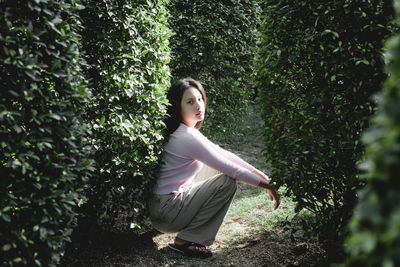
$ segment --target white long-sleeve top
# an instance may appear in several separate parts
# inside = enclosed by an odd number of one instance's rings
[[[233,178],[255,186],[259,185],[261,177],[251,172],[257,169],[234,154],[217,146],[209,140],[195,128],[186,126],[184,123],[181,123],[177,130],[171,134],[168,141],[165,146],[162,161],[159,178],[154,188],[154,193],[159,195],[183,192],[188,189],[193,182],[194,178],[204,164],[221,172]]]

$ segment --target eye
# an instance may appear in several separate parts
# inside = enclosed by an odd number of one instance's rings
[[[191,104],[194,102],[191,100],[190,100],[186,103]]]

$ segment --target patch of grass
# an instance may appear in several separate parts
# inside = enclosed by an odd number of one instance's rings
[[[295,217],[295,203],[289,198],[281,198],[281,204],[277,210],[273,211],[273,202],[270,201],[267,191],[259,188],[244,184],[240,184],[237,195],[232,204],[225,219],[224,223],[221,227],[219,237],[223,243],[227,246],[239,243],[250,241],[258,235],[270,235],[276,229],[281,228]],[[281,196],[284,188],[279,190]]]

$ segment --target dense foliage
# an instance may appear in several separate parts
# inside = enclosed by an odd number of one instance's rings
[[[235,117],[242,115],[255,88],[253,58],[259,54],[257,85],[260,91],[267,161],[272,164],[274,181],[286,186],[301,208],[309,209],[319,216],[318,226],[326,240],[335,241],[349,217],[356,200],[355,191],[362,183],[357,177],[356,163],[362,159],[363,147],[358,141],[374,109],[371,98],[387,75],[383,74],[382,42],[390,32],[388,24],[392,16],[392,2],[388,0],[283,1],[233,0],[228,1],[172,0],[77,0],[55,1],[39,0],[15,1],[1,1],[0,28],[0,138],[0,264],[5,265],[51,266],[58,263],[77,221],[78,214],[84,214],[90,227],[98,224],[109,230],[127,231],[131,227],[136,233],[143,230],[146,206],[156,176],[163,140],[162,133],[166,102],[165,93],[170,83],[170,65],[173,81],[188,76],[201,81],[208,94],[208,115],[203,129],[211,136],[235,125]],[[372,264],[382,262],[397,264],[394,253],[399,249],[398,181],[394,178],[399,172],[399,36],[391,41],[390,78],[386,81],[379,111],[372,122],[376,125],[364,138],[369,157],[367,172],[368,181],[350,228],[353,233],[348,245],[354,263],[365,263],[366,257],[373,257]],[[258,44],[260,22],[262,39]]]
[[[58,263],[77,219],[77,204],[84,199],[82,191],[89,174],[91,161],[87,159],[87,148],[85,144],[86,128],[81,122],[82,108],[87,94],[85,80],[80,71],[81,62],[79,57],[77,29],[79,25],[77,11],[80,7],[80,1],[75,0],[61,1],[10,1],[1,1],[0,26],[0,75],[1,79],[0,102],[0,196],[0,265],[5,266],[25,265],[30,266],[49,266]]]
[[[199,0],[171,0],[169,6],[171,15],[170,22],[174,34],[171,38],[171,67],[172,79],[176,80],[186,77],[191,77],[202,82],[208,96],[207,117],[203,127],[209,137],[226,130],[234,125],[236,117],[243,115],[248,104],[248,100],[254,90],[254,80],[253,61],[256,43],[256,29],[259,23],[259,8],[256,0],[207,1]]]
[[[87,64],[85,73],[91,82],[90,87],[93,94],[86,111],[86,118],[91,127],[92,133],[91,139],[95,150],[94,155],[96,164],[96,168],[87,191],[89,200],[84,212],[92,224],[93,218],[104,228],[122,231],[128,231],[130,227],[140,231],[141,220],[145,213],[146,201],[151,193],[161,149],[162,137],[160,133],[163,128],[162,119],[165,113],[165,92],[169,84],[169,55],[168,40],[170,33],[167,27],[167,13],[164,0],[138,1],[84,0],[86,7],[81,13],[83,27],[82,38],[82,46]]]
[[[350,217],[352,209],[356,202],[355,191],[361,184],[357,176],[356,164],[362,157],[362,147],[359,142],[360,134],[367,126],[368,118],[373,112],[374,105],[370,96],[377,91],[385,77],[383,70],[382,43],[389,33],[388,23],[392,17],[392,2],[388,0],[370,1],[351,1],[347,0],[323,1],[284,1],[270,0],[265,3],[258,77],[264,127],[265,155],[266,159],[273,167],[272,175],[279,184],[287,186],[289,195],[293,195],[299,209],[305,208],[314,212],[317,216],[317,226],[321,232],[321,241],[336,244],[341,230]]]
[[[400,152],[400,34],[398,33],[387,42],[389,50],[388,56],[390,61],[388,65],[389,77],[385,82],[383,91],[379,96],[378,110],[372,121],[372,128],[363,136],[363,140],[366,145],[367,159],[365,166],[367,183],[360,193],[360,198],[350,224],[351,235],[347,243],[347,247],[350,254],[349,266],[400,266],[400,259],[399,255],[400,247]],[[400,1],[396,0],[395,5],[397,13],[397,19],[400,19]]]

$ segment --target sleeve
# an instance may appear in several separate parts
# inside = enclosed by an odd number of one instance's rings
[[[203,135],[200,133],[201,134],[201,138],[215,149],[215,151],[219,153],[231,161],[245,168],[251,172],[252,172],[255,170],[260,171],[233,153],[229,151],[224,149],[217,145],[213,143]]]
[[[255,170],[256,168],[251,165],[233,153],[224,149],[217,145],[212,143],[212,142],[207,139],[213,146],[215,151],[222,155],[226,158],[235,163],[243,167],[251,172]]]
[[[200,161],[209,166],[231,177],[252,185],[258,186],[261,178],[257,175],[251,172],[251,169],[255,169],[249,164],[247,165],[251,166],[250,170],[233,161],[230,160],[231,154],[226,157],[227,153],[219,153],[222,148],[216,149],[215,145],[210,141],[203,136],[195,135],[191,135],[191,138],[186,139],[181,145],[185,146],[187,152],[187,156]],[[232,157],[234,158],[238,156]]]

